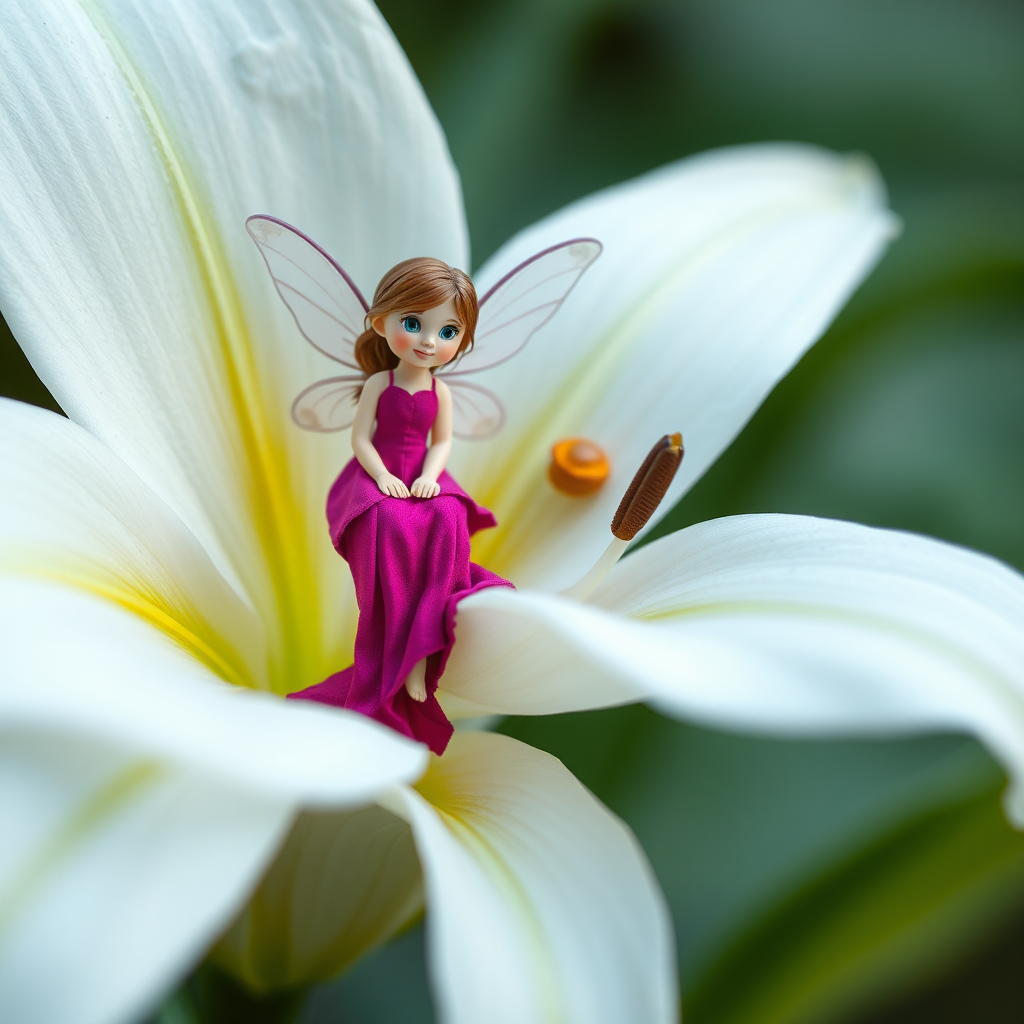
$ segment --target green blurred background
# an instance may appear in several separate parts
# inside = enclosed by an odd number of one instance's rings
[[[762,140],[798,140],[871,154],[881,169],[906,232],[825,337],[776,390],[727,454],[666,519],[662,532],[718,515],[770,511],[824,515],[919,531],[985,551],[1024,569],[1024,3],[1004,0],[383,0],[382,9],[411,60],[447,133],[464,185],[476,266],[517,229],[586,193],[709,147]],[[507,720],[502,730],[553,752],[633,827],[648,852],[674,913],[687,1024],[931,1024],[1024,1022],[1024,838],[1007,829],[1000,812],[1001,772],[976,743],[956,735],[895,742],[779,742],[736,737],[668,722],[642,707],[545,719]],[[305,1024],[416,1024],[433,1020],[424,970],[422,929],[418,928],[313,995],[304,1012]],[[0,340],[2,393],[51,405],[7,333]]]

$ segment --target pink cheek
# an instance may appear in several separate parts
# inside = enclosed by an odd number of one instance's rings
[[[397,353],[406,353],[412,348],[412,342],[410,336],[406,331],[398,331],[392,340],[392,344],[393,350]]]

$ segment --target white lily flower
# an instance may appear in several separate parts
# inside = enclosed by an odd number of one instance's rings
[[[70,420],[9,402],[0,403],[1,786],[6,840],[0,851],[0,1017],[67,1024],[129,1021],[153,1002],[231,922],[214,955],[254,987],[292,986],[329,976],[408,922],[426,901],[432,978],[443,1021],[665,1022],[677,1014],[673,943],[666,907],[636,839],[553,758],[500,735],[459,733],[442,759],[355,714],[279,699],[347,663],[357,620],[349,573],[331,549],[322,518],[325,490],[348,454],[345,440],[296,432],[287,417],[292,396],[322,373],[321,358],[299,339],[242,227],[248,214],[266,210],[313,231],[367,291],[395,261],[425,253],[469,265],[460,189],[441,131],[387,26],[364,0],[144,4],[141,0],[8,0],[0,10],[0,305],[21,345]],[[551,594],[582,576],[604,548],[612,508],[654,436],[683,428],[689,453],[671,497],[697,480],[872,267],[893,227],[871,166],[803,147],[737,149],[688,161],[578,203],[517,237],[480,274],[482,287],[526,254],[576,233],[599,236],[606,252],[544,333],[488,380],[509,405],[509,426],[493,445],[460,448],[452,471],[503,525],[479,539],[476,559],[531,590],[482,593],[460,608],[458,644],[442,685],[461,710],[540,713],[644,699],[722,725],[791,730],[972,725],[1016,768],[1021,742],[1006,712],[1019,688],[1020,579],[984,559],[924,540],[789,517],[752,517],[685,530],[616,566],[586,604]],[[568,499],[544,482],[548,447],[568,433],[594,438],[612,455],[612,480],[594,498]],[[939,697],[924,686],[944,664]],[[964,711],[981,690],[986,713]]]

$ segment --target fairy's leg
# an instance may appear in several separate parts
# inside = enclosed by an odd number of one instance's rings
[[[417,702],[424,702],[427,696],[425,679],[426,665],[426,658],[419,661],[411,670],[406,680],[405,685],[410,697]]]

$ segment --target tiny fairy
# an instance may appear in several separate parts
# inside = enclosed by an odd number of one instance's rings
[[[602,248],[594,239],[575,239],[537,254],[506,275],[479,302],[470,277],[439,260],[427,257],[404,260],[382,277],[370,306],[341,267],[306,235],[275,217],[253,216],[246,227],[261,250],[278,291],[308,341],[331,358],[362,373],[323,380],[304,390],[293,403],[293,420],[306,430],[329,431],[350,427],[353,455],[330,489],[326,508],[331,540],[352,571],[359,613],[353,665],[289,697],[321,702],[361,712],[442,754],[454,730],[436,699],[437,685],[453,646],[456,608],[462,599],[486,587],[513,585],[470,560],[470,538],[476,531],[497,525],[492,513],[475,503],[446,470],[453,435],[477,440],[495,435],[504,423],[504,407],[491,391],[461,378],[512,358],[554,313]]]
[[[381,280],[366,318],[370,326],[355,343],[355,357],[368,375],[361,389],[352,426],[353,457],[330,489],[327,508],[331,539],[352,570],[359,613],[353,665],[292,697],[316,700],[362,712],[442,753],[453,730],[434,695],[452,645],[455,607],[461,599],[486,586],[510,586],[506,581],[469,561],[470,535],[496,523],[490,512],[476,505],[444,469],[451,448],[452,404],[450,388],[430,373],[472,345],[478,304],[471,280],[437,259],[413,259],[397,265]]]

